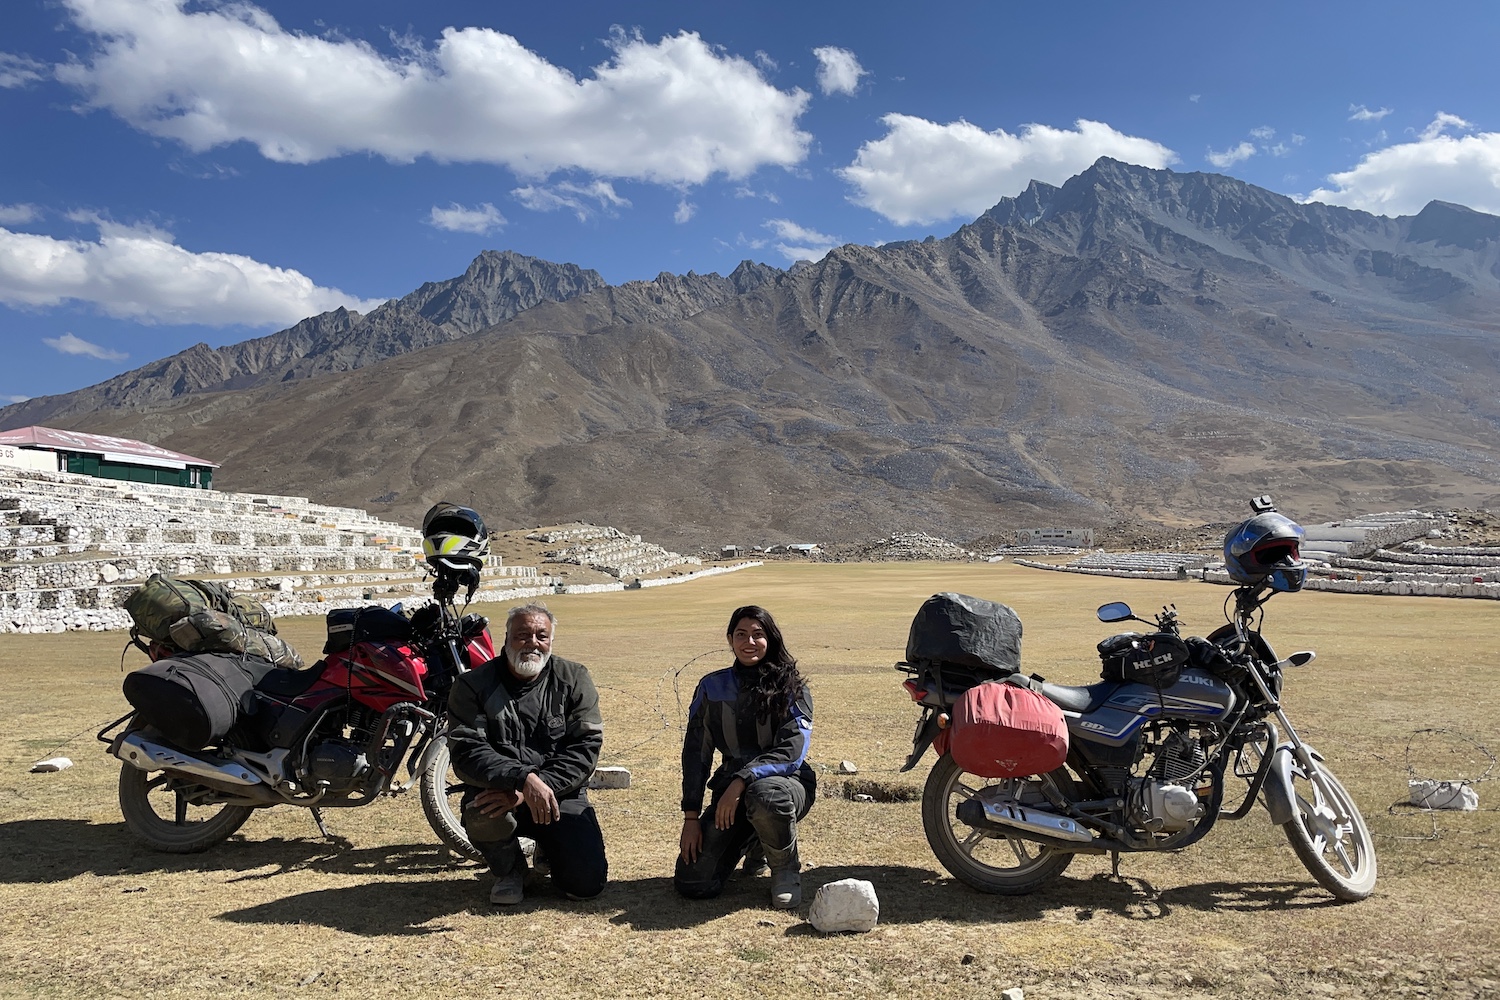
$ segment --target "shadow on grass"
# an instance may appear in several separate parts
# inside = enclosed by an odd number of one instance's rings
[[[50,883],[64,881],[83,874],[110,876],[193,871],[238,873],[229,882],[265,879],[300,870],[334,874],[404,875],[433,874],[449,870],[439,855],[438,845],[432,843],[389,845],[373,848],[355,848],[319,839],[244,839],[237,836],[202,853],[179,855],[159,853],[144,848],[126,833],[123,823],[93,824],[83,820],[33,819],[0,824],[0,884]]]
[[[367,937],[425,935],[452,930],[439,919],[462,913],[491,913],[497,910],[487,903],[488,880],[479,880],[470,885],[445,880],[409,881],[373,881],[355,886],[309,891],[218,915],[217,920],[245,924],[312,924]],[[515,907],[507,907],[505,912],[526,912],[564,903],[545,892],[529,893],[525,902]]]

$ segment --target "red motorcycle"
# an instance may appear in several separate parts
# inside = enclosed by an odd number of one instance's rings
[[[455,677],[496,654],[485,617],[458,614],[453,601],[461,583],[477,588],[478,574],[437,565],[433,602],[408,617],[386,608],[371,607],[329,614],[330,640],[323,659],[307,670],[265,669],[246,671],[243,657],[237,671],[204,656],[175,657],[154,663],[143,681],[156,684],[152,698],[130,698],[137,708],[97,734],[121,762],[119,802],[128,830],[150,848],[171,853],[201,852],[231,837],[257,809],[284,804],[308,808],[326,838],[322,809],[360,807],[420,784],[424,813],[446,847],[474,860],[481,858],[467,840],[457,813],[458,782],[450,775],[445,734],[447,697]],[[219,722],[205,716],[203,705],[227,704]],[[397,780],[404,760],[409,780]]]

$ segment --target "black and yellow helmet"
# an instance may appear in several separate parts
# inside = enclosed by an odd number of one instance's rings
[[[423,520],[423,553],[430,565],[456,570],[470,568],[477,569],[483,565],[484,558],[489,552],[488,533],[482,518],[473,509],[441,501],[429,510]]]

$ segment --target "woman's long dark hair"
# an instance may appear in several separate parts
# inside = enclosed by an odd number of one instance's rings
[[[748,618],[758,623],[764,630],[767,641],[766,653],[755,670],[750,688],[756,708],[756,716],[759,721],[788,716],[805,682],[797,667],[797,660],[786,648],[782,634],[770,613],[758,605],[738,607],[731,615],[726,633],[732,647],[734,630],[739,622]]]

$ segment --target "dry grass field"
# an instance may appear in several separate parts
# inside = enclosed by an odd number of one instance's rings
[[[1199,584],[1096,579],[996,565],[775,565],[669,588],[555,599],[558,653],[588,663],[601,690],[607,733],[602,763],[629,766],[633,788],[593,793],[609,847],[611,885],[597,901],[573,904],[534,884],[522,906],[498,911],[486,903],[487,880],[472,866],[444,867],[414,794],[328,815],[342,846],[321,840],[307,812],[285,807],[257,813],[234,839],[202,855],[166,857],[137,847],[125,833],[114,795],[119,767],[92,734],[121,713],[120,633],[0,637],[0,997],[791,996],[816,995],[990,996],[1021,986],[1027,998],[1500,996],[1500,831],[1496,783],[1480,784],[1480,812],[1427,814],[1406,806],[1408,772],[1437,778],[1476,777],[1489,765],[1483,747],[1500,748],[1500,610],[1488,602],[1300,593],[1274,599],[1265,633],[1280,653],[1314,647],[1318,662],[1288,678],[1288,711],[1361,804],[1376,837],[1381,879],[1371,900],[1339,905],[1313,882],[1261,809],[1178,854],[1125,857],[1115,881],[1106,858],[1082,857],[1051,887],[1024,899],[980,895],[942,873],[922,835],[917,803],[855,803],[840,796],[839,760],[856,761],[860,778],[918,788],[931,762],[898,775],[916,716],[894,673],[912,613],[929,594],[950,589],[1008,602],[1022,615],[1026,668],[1060,682],[1085,683],[1098,676],[1094,643],[1116,629],[1093,619],[1096,605],[1123,598],[1144,615],[1171,600],[1195,635],[1219,625],[1225,589]],[[813,757],[821,772],[821,796],[803,827],[806,902],[821,883],[852,876],[873,880],[882,903],[880,927],[866,935],[819,936],[800,913],[769,910],[766,880],[739,879],[717,901],[680,901],[669,885],[677,834],[679,728],[696,677],[729,661],[722,634],[729,610],[751,601],[771,608],[810,679],[816,702]],[[282,633],[306,653],[321,647],[322,619],[287,620]],[[77,765],[57,774],[28,774],[31,762],[61,752]]]

